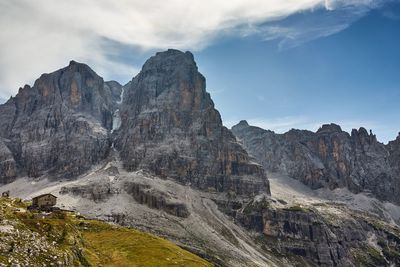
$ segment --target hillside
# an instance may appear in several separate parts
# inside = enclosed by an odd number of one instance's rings
[[[113,225],[100,221],[87,219],[75,213],[62,211],[48,214],[28,211],[27,207],[29,203],[16,199],[0,198],[0,266],[59,266],[211,266],[213,265],[168,241],[150,234],[127,228]]]

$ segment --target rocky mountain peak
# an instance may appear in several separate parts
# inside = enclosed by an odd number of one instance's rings
[[[172,97],[172,94],[176,94],[180,101],[176,103],[181,105],[179,109],[191,110],[192,109],[201,109],[209,105],[214,105],[209,95],[203,88],[205,88],[205,78],[199,72],[193,56],[190,52],[182,52],[178,50],[170,49],[164,52],[159,52],[154,56],[150,57],[144,64],[140,73],[132,81],[130,87],[138,87],[143,96],[146,95],[171,102],[171,99],[168,100],[164,98]],[[130,94],[128,89],[127,100],[129,100]],[[169,92],[174,89],[177,92]],[[164,90],[167,93],[163,94]]]
[[[31,86],[26,84],[24,86],[19,88],[18,92],[19,94],[25,92],[23,91],[27,91],[31,89]]]
[[[171,49],[159,53],[147,60],[141,71],[125,88],[124,100],[121,107],[121,125],[115,145],[120,152],[125,167],[129,170],[135,170],[141,168],[149,170],[160,176],[170,177],[180,182],[204,189],[211,189],[219,191],[227,191],[231,190],[240,193],[255,193],[261,191],[269,192],[268,181],[260,165],[250,163],[249,157],[229,130],[223,127],[221,117],[218,111],[214,108],[214,104],[206,90],[205,78],[199,73],[195,62],[191,53]],[[243,179],[244,175],[252,179]]]
[[[242,128],[244,127],[248,127],[249,125],[247,121],[246,120],[242,120],[236,125],[234,126]]]
[[[250,153],[255,156],[264,167],[271,171],[284,173],[300,181],[314,189],[324,187],[332,189],[340,187],[346,187],[351,191],[357,193],[364,191],[370,192],[380,199],[396,203],[400,203],[399,193],[400,175],[399,161],[400,157],[400,142],[392,141],[386,146],[376,140],[376,136],[362,127],[358,129],[353,129],[350,135],[342,130],[340,126],[332,123],[323,125],[315,133],[303,130],[292,130],[283,134],[275,134],[270,131],[251,126],[239,130],[236,126],[231,129],[235,135],[239,138]]]
[[[71,61],[66,67],[51,73],[41,75],[32,86],[27,85],[20,89],[17,95],[5,104],[0,106],[0,137],[9,140],[5,143],[12,154],[12,158],[20,173],[35,177],[39,176],[50,171],[54,176],[61,175],[68,177],[73,177],[85,171],[93,164],[98,162],[106,157],[109,149],[108,131],[112,125],[112,116],[116,105],[113,90],[121,90],[121,86],[106,83],[86,64]],[[8,156],[6,149],[2,149],[4,157]]]
[[[201,189],[228,192],[233,191],[239,194],[255,194],[259,192],[269,193],[269,183],[261,166],[252,162],[245,150],[239,145],[231,132],[222,125],[221,117],[205,88],[205,78],[198,71],[197,66],[191,53],[172,49],[158,53],[146,61],[140,73],[124,87],[124,99],[120,105],[122,87],[115,81],[106,82],[87,65],[72,60],[67,67],[51,73],[41,75],[31,88],[28,84],[9,102],[0,106],[0,137],[7,141],[1,141],[2,151],[1,156],[13,164],[3,166],[1,171],[13,180],[16,168],[30,176],[37,177],[47,172],[68,177],[73,177],[85,171],[91,166],[106,158],[112,146],[118,149],[125,168],[129,170],[144,169],[162,177],[168,177]],[[118,118],[121,122],[118,129],[113,129],[113,120]],[[110,130],[117,131],[111,137]]]
[[[188,63],[190,60],[190,63],[196,65],[193,54],[189,51],[184,52],[176,49],[167,49],[169,50],[158,52],[154,55],[156,56],[149,57],[151,58],[144,64],[145,66],[147,62],[157,59],[161,59],[165,61],[168,58],[172,59],[172,58],[183,60],[188,60]]]
[[[357,131],[357,129],[353,129],[351,133],[351,137],[355,140],[359,141],[359,142],[371,144],[377,143],[376,135],[373,134],[371,129],[368,134],[368,132],[364,127],[360,127]]]
[[[324,124],[318,129],[317,133],[338,133],[342,132],[342,130],[340,126],[334,123],[329,123],[331,124]]]
[[[193,73],[197,71],[197,66],[192,53],[190,52],[183,52],[178,50],[172,49],[162,52],[158,52],[153,56],[148,59],[143,66],[141,73],[146,74],[151,71],[152,73],[162,71],[158,74],[179,75],[184,75],[186,72],[186,78],[189,78],[190,73],[194,74]]]

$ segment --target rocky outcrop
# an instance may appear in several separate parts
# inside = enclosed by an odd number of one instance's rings
[[[108,200],[112,197],[116,196],[122,193],[132,196],[135,201],[140,204],[146,205],[150,208],[160,210],[177,217],[185,218],[189,216],[190,212],[185,204],[175,199],[175,197],[170,193],[161,191],[154,188],[148,184],[132,181],[110,182],[108,178],[100,179],[95,182],[92,182],[85,185],[74,185],[62,187],[59,193],[63,195],[68,194],[77,197],[79,197],[91,200],[96,203],[104,202]]]
[[[238,222],[247,229],[260,233],[259,240],[266,250],[281,256],[285,255],[300,266],[396,266],[400,261],[400,253],[393,253],[400,250],[400,227],[384,222],[375,216],[349,209],[344,205],[340,205],[333,203],[319,203],[314,206],[306,205],[289,205],[278,203],[273,199],[262,198],[249,203],[241,210],[246,216],[238,217]]]
[[[389,152],[389,163],[393,171],[393,173],[395,173],[397,177],[400,177],[400,132],[399,134],[395,140],[388,143],[388,145],[386,146]],[[397,185],[400,186],[400,183]]]
[[[108,132],[112,126],[112,115],[122,87],[115,82],[106,82],[86,65],[71,61],[68,67],[49,74],[43,74],[35,83],[33,87],[27,85],[19,90],[18,94],[0,107],[0,136],[10,140],[8,147],[11,152],[20,172],[32,177],[36,177],[48,172],[56,176],[73,177],[82,173],[107,156],[111,143]]]
[[[357,214],[357,216],[341,217],[339,222],[336,217],[325,218],[317,211],[306,209],[299,207],[292,207],[287,209],[270,209],[265,211],[263,215],[264,221],[264,241],[280,253],[296,255],[307,259],[320,266],[392,266],[397,265],[400,259],[400,254],[395,257],[388,251],[396,251],[400,248],[399,229],[390,225],[376,223],[376,219]]]
[[[13,181],[16,177],[17,173],[15,161],[11,152],[6,145],[4,140],[0,138],[0,183],[4,184]]]
[[[301,130],[291,130],[287,133],[281,134],[248,125],[244,120],[232,128],[233,133],[241,140],[249,152],[268,170],[274,172],[283,172],[309,186],[314,189],[325,187],[331,188],[346,187],[353,192],[370,192],[378,198],[382,200],[400,203],[400,182],[398,152],[396,140],[387,146],[377,141],[376,136],[362,128],[358,130],[354,129],[350,134],[341,130],[340,126],[333,124],[324,125],[316,132]]]
[[[221,192],[233,191],[237,193],[250,195],[260,192],[269,192],[269,186],[268,181],[261,166],[252,162],[244,149],[238,144],[230,131],[222,126],[221,118],[205,88],[205,78],[199,73],[192,54],[188,52],[184,53],[176,50],[170,50],[159,53],[147,60],[139,74],[125,86],[124,97],[120,112],[122,124],[117,134],[115,147],[120,151],[120,155],[126,169],[130,170],[145,169],[161,177],[169,177],[181,183],[205,190]]]
[[[74,186],[62,187],[59,193],[62,194],[69,194],[73,196],[78,196],[87,199],[91,200],[97,203],[99,202],[108,200],[111,197],[120,193],[121,191],[119,188],[113,187],[110,183],[105,180],[96,183],[92,183],[85,185]]]
[[[166,192],[159,191],[151,187],[150,185],[132,182],[126,182],[124,186],[125,191],[132,196],[138,203],[147,205],[151,208],[162,210],[172,215],[185,218],[189,216],[190,214],[185,204],[177,201],[174,201],[172,196],[171,196]]]
[[[320,216],[310,211],[293,208],[286,210],[269,210],[264,213],[264,234],[267,241],[275,240],[275,248],[282,253],[288,253],[304,257],[316,263],[320,266],[349,266],[348,257],[345,244],[342,242],[360,242],[366,240],[366,234],[361,225],[350,222],[346,227],[338,228],[330,228]]]

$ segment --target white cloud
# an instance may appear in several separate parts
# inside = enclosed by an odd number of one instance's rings
[[[17,87],[31,82],[42,73],[57,69],[67,64],[72,59],[88,63],[103,76],[110,78],[117,74],[133,76],[137,70],[110,56],[109,46],[105,45],[106,40],[133,47],[138,51],[146,51],[156,49],[174,48],[195,50],[204,48],[221,36],[234,34],[244,36],[261,32],[267,38],[284,38],[288,40],[300,38],[298,33],[305,30],[297,27],[281,27],[260,29],[260,25],[267,22],[278,21],[286,17],[299,12],[324,8],[331,10],[348,9],[356,10],[375,7],[377,1],[359,0],[248,0],[214,1],[210,0],[195,1],[181,0],[155,0],[151,1],[127,0],[114,1],[110,0],[71,0],[65,1],[43,0],[0,0],[0,95],[7,97],[17,91]],[[318,37],[341,29],[346,26],[340,23],[339,27],[318,31]],[[313,31],[306,31],[308,35],[314,35]]]

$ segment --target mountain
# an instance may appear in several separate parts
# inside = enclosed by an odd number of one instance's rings
[[[396,254],[400,247],[400,206],[381,202],[366,195],[345,194],[328,196],[328,191],[320,195],[287,176],[267,175],[258,154],[249,155],[230,130],[223,126],[220,115],[206,89],[205,79],[199,72],[192,53],[170,49],[156,54],[146,61],[140,72],[127,84],[122,86],[116,82],[106,82],[86,65],[72,61],[66,68],[41,76],[32,87],[26,86],[14,97],[0,107],[0,191],[10,190],[12,196],[28,199],[44,193],[55,194],[59,208],[76,211],[92,219],[105,221],[158,235],[218,266],[362,266],[369,265],[388,266],[400,264],[400,255]],[[129,244],[117,239],[115,243],[105,238],[115,235],[93,230],[90,241],[98,250],[99,255],[91,253],[95,265],[109,257],[121,255]],[[392,142],[389,147],[391,157],[387,161],[391,167],[397,161],[399,142]]]
[[[11,193],[27,199],[52,185],[62,204],[94,216],[139,228],[146,226],[144,230],[165,236],[179,244],[216,261],[248,262],[263,257],[258,251],[249,256],[247,249],[234,249],[230,229],[218,222],[228,214],[244,221],[246,217],[238,210],[259,194],[270,195],[268,180],[262,167],[251,159],[229,130],[222,125],[221,118],[205,88],[205,78],[198,72],[192,53],[175,50],[170,50],[156,54],[146,62],[141,72],[124,87],[115,82],[106,82],[86,65],[73,61],[66,67],[49,74],[43,74],[32,87],[27,85],[5,104],[0,106],[0,117],[1,157],[0,172],[4,190],[11,188]],[[227,234],[227,238],[206,246],[204,241],[217,236],[216,232]],[[197,232],[187,231],[195,223],[211,225]],[[229,228],[237,228],[240,238],[251,242],[247,234],[229,222]],[[96,209],[93,215],[92,208],[99,207],[102,203],[107,206],[102,210]],[[80,200],[71,206],[71,198]],[[119,211],[113,207],[122,207]]]
[[[400,137],[386,145],[378,142],[375,135],[363,128],[352,130],[351,134],[342,131],[339,125],[327,124],[319,128],[316,133],[304,130],[292,130],[283,134],[277,134],[273,132],[249,125],[246,121],[242,121],[232,128],[232,132],[239,138],[250,153],[269,171],[285,173],[314,189],[324,187],[332,189],[345,187],[355,193],[368,192],[381,200],[400,204],[399,141]]]
[[[32,177],[38,177],[46,173],[51,174],[55,177],[75,177],[107,157],[110,147],[110,142],[108,130],[112,127],[112,115],[115,108],[115,91],[121,91],[121,86],[114,82],[106,82],[86,65],[71,61],[67,67],[49,74],[43,74],[35,83],[33,87],[27,85],[19,89],[18,94],[0,107],[0,134],[3,144],[13,153],[12,165],[7,168],[17,168],[7,173],[5,181],[9,181],[15,172]],[[8,155],[6,150],[2,155]]]
[[[129,170],[146,169],[161,177],[171,177],[183,184],[187,184],[203,190],[211,189],[220,192],[232,191],[239,194],[255,194],[261,192],[269,192],[268,182],[262,168],[257,164],[252,163],[244,149],[237,143],[235,138],[227,128],[223,127],[220,115],[205,88],[205,79],[198,71],[192,54],[170,49],[165,52],[158,53],[146,61],[141,71],[125,88],[124,97],[121,108],[121,127],[118,131],[115,147],[119,150],[125,168]]]
[[[0,97],[0,104],[2,104],[6,102],[6,100]]]

